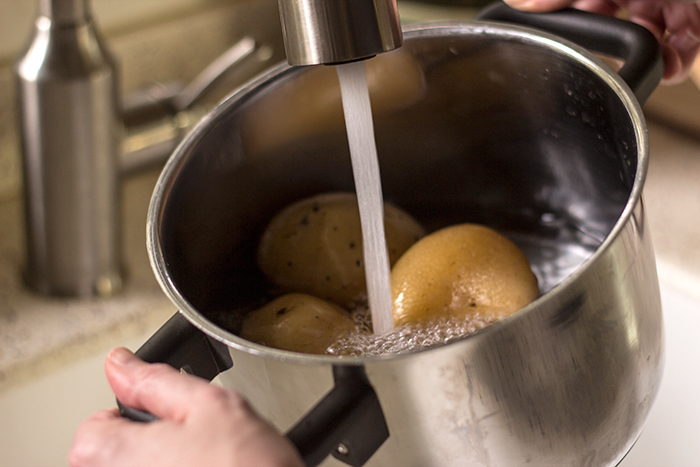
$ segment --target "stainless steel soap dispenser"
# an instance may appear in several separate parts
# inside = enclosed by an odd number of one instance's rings
[[[17,62],[16,67],[24,177],[27,249],[26,280],[33,289],[48,294],[66,296],[112,295],[122,288],[120,244],[119,174],[118,163],[123,130],[118,94],[117,72],[115,62],[102,41],[93,21],[88,0],[40,0],[33,38],[26,52]]]

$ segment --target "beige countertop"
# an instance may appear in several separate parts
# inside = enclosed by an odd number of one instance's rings
[[[161,291],[150,269],[146,251],[146,214],[149,200],[158,172],[150,172],[132,178],[124,183],[123,212],[125,262],[128,276],[125,291],[114,298],[77,300],[37,295],[24,287],[21,276],[23,258],[22,221],[23,215],[21,203],[16,199],[0,204],[0,392],[106,347],[119,345],[131,337],[153,327],[153,323],[164,322],[175,310]]]
[[[700,299],[700,139],[686,136],[650,122],[649,127],[651,150],[649,175],[643,197],[646,204],[657,262],[660,280],[675,285]]]

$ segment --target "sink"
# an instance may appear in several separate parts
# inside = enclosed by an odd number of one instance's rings
[[[700,325],[700,300],[695,296],[672,285],[662,283],[661,294],[665,322],[666,340],[666,359],[664,373],[659,393],[644,430],[634,447],[618,467],[686,467],[697,466],[700,459],[700,444],[697,439],[700,432],[700,398],[697,391],[700,386],[700,342],[697,335]]]

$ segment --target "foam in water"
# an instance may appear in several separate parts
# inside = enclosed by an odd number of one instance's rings
[[[355,310],[353,314],[356,330],[332,343],[326,350],[326,354],[341,356],[374,356],[409,352],[447,344],[457,339],[471,335],[497,320],[496,316],[486,313],[473,313],[468,318],[442,317],[425,322],[404,324],[380,335],[369,333],[371,327],[366,310]]]
[[[347,64],[337,65],[336,68],[340,83],[343,107],[361,220],[365,269],[369,309],[371,313],[374,333],[380,335],[393,329],[392,305],[390,279],[390,265],[384,228],[383,198],[368,88],[364,60]]]

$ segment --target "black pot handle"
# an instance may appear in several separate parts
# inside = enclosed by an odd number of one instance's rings
[[[306,465],[310,467],[317,466],[330,454],[353,467],[362,467],[390,435],[375,391],[369,382],[362,366],[333,366],[334,388],[321,399],[286,435],[297,448]],[[180,313],[175,313],[135,354],[148,363],[166,363],[181,371],[198,376],[210,381],[220,373],[234,367],[228,347],[223,343],[207,335],[192,324]],[[157,419],[154,415],[124,405],[117,401],[122,416],[141,422],[149,422]]]
[[[640,25],[614,17],[595,14],[570,8],[548,13],[532,13],[515,10],[500,1],[486,7],[478,13],[476,19],[480,20],[501,21],[529,26],[555,34],[572,41],[588,49],[616,58],[624,60],[624,64],[618,73],[630,87],[642,105],[658,85],[663,75],[663,62],[659,42],[650,31]]]

